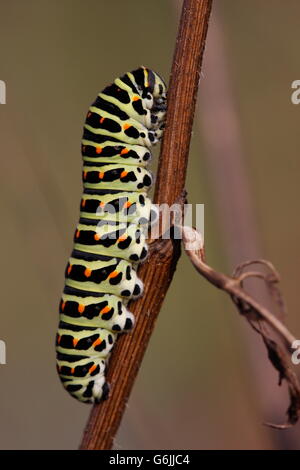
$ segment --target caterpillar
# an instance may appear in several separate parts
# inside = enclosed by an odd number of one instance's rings
[[[166,107],[166,85],[157,73],[143,66],[118,78],[101,92],[89,108],[84,126],[82,141],[83,173],[83,193],[80,206],[80,217],[75,232],[73,249],[65,271],[65,284],[59,307],[59,324],[56,339],[56,358],[58,374],[63,385],[70,394],[81,402],[96,403],[108,397],[109,387],[105,375],[110,353],[119,334],[130,330],[134,324],[134,316],[127,308],[128,301],[143,295],[143,285],[136,272],[137,267],[148,255],[145,229],[157,215],[147,193],[153,182],[152,173],[145,168],[151,159],[150,147],[159,141],[163,132]]]

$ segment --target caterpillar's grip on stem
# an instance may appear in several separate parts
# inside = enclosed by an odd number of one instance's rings
[[[74,247],[65,272],[65,286],[60,305],[60,319],[56,342],[58,373],[64,386],[70,394],[82,402],[93,403],[107,398],[109,387],[105,380],[105,371],[109,355],[119,333],[129,330],[133,326],[134,317],[126,308],[128,301],[142,295],[143,286],[136,273],[136,265],[148,257],[145,230],[155,213],[152,209],[151,201],[146,194],[152,183],[152,175],[145,167],[151,158],[150,147],[158,142],[162,136],[166,106],[166,87],[162,79],[153,71],[145,67],[141,67],[117,79],[100,93],[89,109],[85,123],[82,141],[83,171],[83,194],[80,207],[80,219],[74,234]]]

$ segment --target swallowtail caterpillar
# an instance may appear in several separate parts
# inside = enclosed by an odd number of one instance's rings
[[[163,133],[166,104],[166,86],[158,74],[145,67],[141,67],[118,78],[101,92],[89,109],[84,126],[82,142],[83,170],[83,192],[80,209],[80,219],[75,231],[73,250],[66,268],[64,289],[60,303],[60,318],[56,341],[57,367],[60,378],[66,390],[74,397],[83,402],[90,403],[98,402],[108,397],[109,387],[104,377],[109,355],[119,333],[131,330],[135,319],[126,306],[129,300],[142,296],[143,286],[136,273],[137,265],[147,257],[146,235],[144,228],[148,226],[154,210],[147,193],[152,183],[152,175],[146,168],[151,158],[150,148],[159,141]]]

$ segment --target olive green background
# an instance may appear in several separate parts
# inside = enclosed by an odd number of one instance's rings
[[[107,2],[103,0],[0,0],[0,78],[7,84],[7,105],[0,105],[1,167],[0,203],[1,207],[1,300],[0,339],[5,340],[7,348],[7,364],[0,367],[0,449],[76,449],[89,413],[89,406],[78,403],[67,395],[56,376],[54,340],[58,318],[57,307],[63,285],[64,268],[71,249],[73,231],[77,220],[81,190],[80,138],[87,108],[99,91],[116,77],[142,64],[153,68],[168,80],[177,30],[179,2],[168,0],[135,0]],[[247,328],[227,297],[200,278],[183,253],[134,387],[115,445],[115,449],[249,449],[300,448],[300,431],[271,431],[262,425],[262,421],[284,419],[286,396],[277,401],[277,380],[254,333]],[[299,40],[300,3],[296,0],[251,0],[217,0],[218,14],[226,40],[227,62],[244,151],[243,160],[250,189],[260,247],[258,255],[272,260],[282,275],[282,287],[289,306],[288,325],[300,337],[299,298],[300,225],[299,216],[299,125],[300,107],[291,103],[291,81],[300,79]],[[217,209],[217,193],[208,162],[202,116],[196,118],[191,148],[187,185],[190,203],[205,203],[205,235],[207,260],[216,268],[230,273],[234,266],[226,247],[223,225]],[[204,92],[210,75],[205,72],[200,85]],[[233,231],[232,246],[238,244]],[[268,377],[267,383],[261,383],[261,377]]]

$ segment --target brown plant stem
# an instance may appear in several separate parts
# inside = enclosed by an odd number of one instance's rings
[[[132,304],[131,309],[137,319],[133,332],[119,338],[112,354],[109,365],[107,379],[111,386],[109,399],[93,407],[86,427],[80,449],[110,449],[119,426],[134,382],[155,324],[156,319],[173,276],[180,253],[179,240],[157,240],[150,244],[150,255],[147,261],[139,270],[139,274],[144,283],[144,295],[140,300]],[[161,150],[154,200],[156,204],[166,203],[170,205],[182,198],[185,182],[189,148],[203,54],[205,43],[212,0],[184,0],[175,49],[169,86],[166,128]]]

